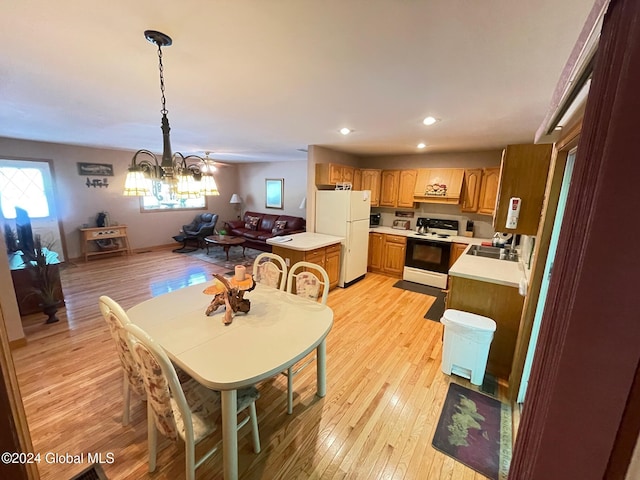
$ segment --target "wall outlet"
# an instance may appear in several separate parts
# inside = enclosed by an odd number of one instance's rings
[[[290,267],[291,266],[290,262],[290,258],[286,257],[288,258],[285,258],[285,263],[287,267]]]

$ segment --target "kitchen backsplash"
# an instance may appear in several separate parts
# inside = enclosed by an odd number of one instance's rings
[[[463,235],[466,225],[467,220],[472,220],[474,223],[474,237],[491,239],[495,232],[492,226],[491,218],[487,216],[474,214],[461,214],[458,205],[444,205],[424,204],[424,208],[413,210],[381,207],[372,207],[371,213],[381,213],[381,225],[391,227],[395,219],[410,220],[410,229],[416,230],[416,221],[418,217],[458,220],[460,226],[459,235]],[[398,211],[407,212],[414,212],[413,218],[398,217],[394,214]]]

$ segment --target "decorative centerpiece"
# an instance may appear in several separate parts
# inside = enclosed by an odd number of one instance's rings
[[[223,305],[227,308],[222,322],[226,325],[232,324],[233,315],[238,312],[248,313],[250,310],[250,300],[244,298],[244,293],[253,290],[256,284],[252,276],[246,274],[246,267],[242,265],[235,266],[235,276],[229,280],[219,274],[212,274],[216,279],[215,284],[204,290],[204,294],[212,294],[215,296],[207,308],[205,314],[209,315]]]

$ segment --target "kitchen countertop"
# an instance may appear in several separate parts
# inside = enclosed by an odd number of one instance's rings
[[[449,270],[449,275],[456,277],[460,277],[518,288],[520,281],[524,275],[524,269],[521,262],[516,262],[475,256],[466,254],[470,247],[467,247],[464,252]]]
[[[429,237],[424,235],[419,235],[413,230],[402,230],[384,226],[377,227],[370,227],[370,233],[377,233],[397,235],[408,237],[423,238],[429,239]],[[491,241],[491,238],[470,237],[460,236],[456,236],[447,237],[446,241],[451,241],[451,243],[476,244],[479,245],[484,241]],[[444,239],[434,238],[434,239],[442,241]]]
[[[283,248],[300,251],[308,251],[342,242],[345,238],[336,236],[323,234],[312,232],[304,232],[302,233],[283,236],[275,237],[266,240],[267,243],[273,246],[279,246]],[[291,239],[287,241],[277,241],[277,239]]]

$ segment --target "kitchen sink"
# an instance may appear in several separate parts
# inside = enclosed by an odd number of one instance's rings
[[[511,261],[518,262],[518,256],[517,251],[508,248],[504,248],[488,246],[476,245],[472,245],[467,252],[468,255]]]

